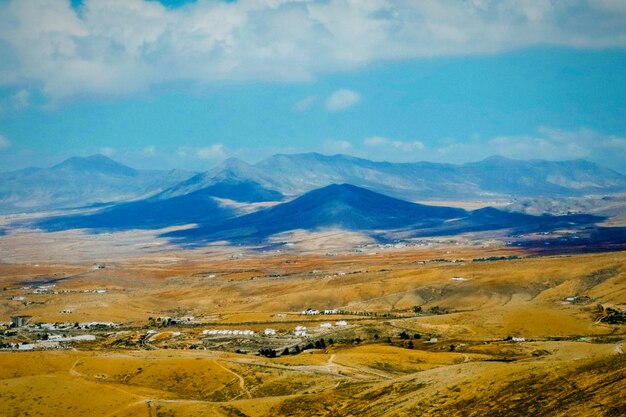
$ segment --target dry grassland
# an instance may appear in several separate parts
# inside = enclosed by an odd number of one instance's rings
[[[27,352],[0,352],[0,416],[171,416],[427,416],[542,415],[621,416],[626,408],[626,366],[624,325],[601,323],[599,307],[626,308],[626,253],[541,257],[525,257],[523,253],[500,249],[452,249],[446,250],[398,250],[372,255],[310,256],[280,255],[238,259],[220,258],[147,256],[110,262],[104,270],[92,270],[91,263],[0,264],[0,322],[18,314],[33,316],[32,322],[114,321],[120,328],[95,332],[98,340],[74,345],[75,349]],[[258,338],[267,345],[304,347],[308,339],[294,339],[292,331],[297,324],[310,328],[309,341],[326,340],[326,347],[274,358],[257,357],[251,344],[241,340],[208,340],[201,333],[203,329],[218,328],[250,329],[260,332],[269,327],[278,330],[280,336]],[[148,322],[148,316],[195,316],[194,323],[161,329]],[[342,310],[331,316],[304,316],[299,313],[308,308]],[[53,282],[55,294],[32,294],[32,287]],[[477,257],[518,255],[523,258],[472,263]],[[319,329],[320,323],[347,320],[348,326]],[[566,297],[585,296],[581,303],[567,303]],[[159,332],[140,343],[148,328]],[[509,335],[526,339],[518,343],[503,340]],[[233,353],[239,347],[249,354]]]

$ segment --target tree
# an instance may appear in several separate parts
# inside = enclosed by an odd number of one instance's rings
[[[413,349],[414,347],[413,341],[409,340],[408,345],[407,345],[409,349]]]
[[[276,352],[274,349],[268,348],[263,348],[259,350],[259,354],[262,356],[264,356],[270,358],[275,358],[276,356]]]
[[[422,307],[420,306],[414,306],[413,309],[414,313],[418,314],[418,313],[422,312]]]
[[[289,348],[287,347],[286,346],[281,355],[282,356],[290,355]]]

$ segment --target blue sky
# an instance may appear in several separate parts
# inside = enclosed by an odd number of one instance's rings
[[[563,2],[483,1],[443,1],[417,6],[415,2],[374,0],[369,2],[260,0],[235,2],[203,1],[151,2],[140,0],[71,2],[41,0],[29,2],[0,1],[0,129],[0,163],[5,170],[50,165],[69,156],[103,153],[136,167],[207,169],[229,156],[253,162],[275,153],[307,152],[344,153],[378,160],[409,161],[470,162],[496,153],[515,158],[589,159],[626,173],[626,7],[618,1],[579,2],[573,7],[563,7]]]

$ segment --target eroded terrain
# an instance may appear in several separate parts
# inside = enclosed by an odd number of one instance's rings
[[[208,258],[199,252],[187,252],[185,256],[143,255],[100,264],[68,262],[0,264],[2,292],[0,320],[6,322],[2,343],[7,350],[1,352],[0,408],[4,415],[279,415],[567,415],[623,415],[626,366],[622,312],[626,307],[626,253],[620,252],[587,255],[537,256],[496,245],[490,248],[457,247],[388,249],[377,252],[307,255],[277,253],[243,257],[225,254]],[[20,326],[10,326],[10,317],[26,316]]]

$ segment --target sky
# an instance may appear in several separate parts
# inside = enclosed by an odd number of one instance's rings
[[[466,163],[497,154],[519,159],[588,159],[626,174],[626,2],[619,0],[446,0],[420,2],[409,0],[177,0],[0,0],[0,171],[55,164],[69,157],[100,153],[137,168],[205,170],[232,156],[252,163],[276,153],[317,152],[328,154],[342,153],[370,159],[403,162],[425,161]]]

